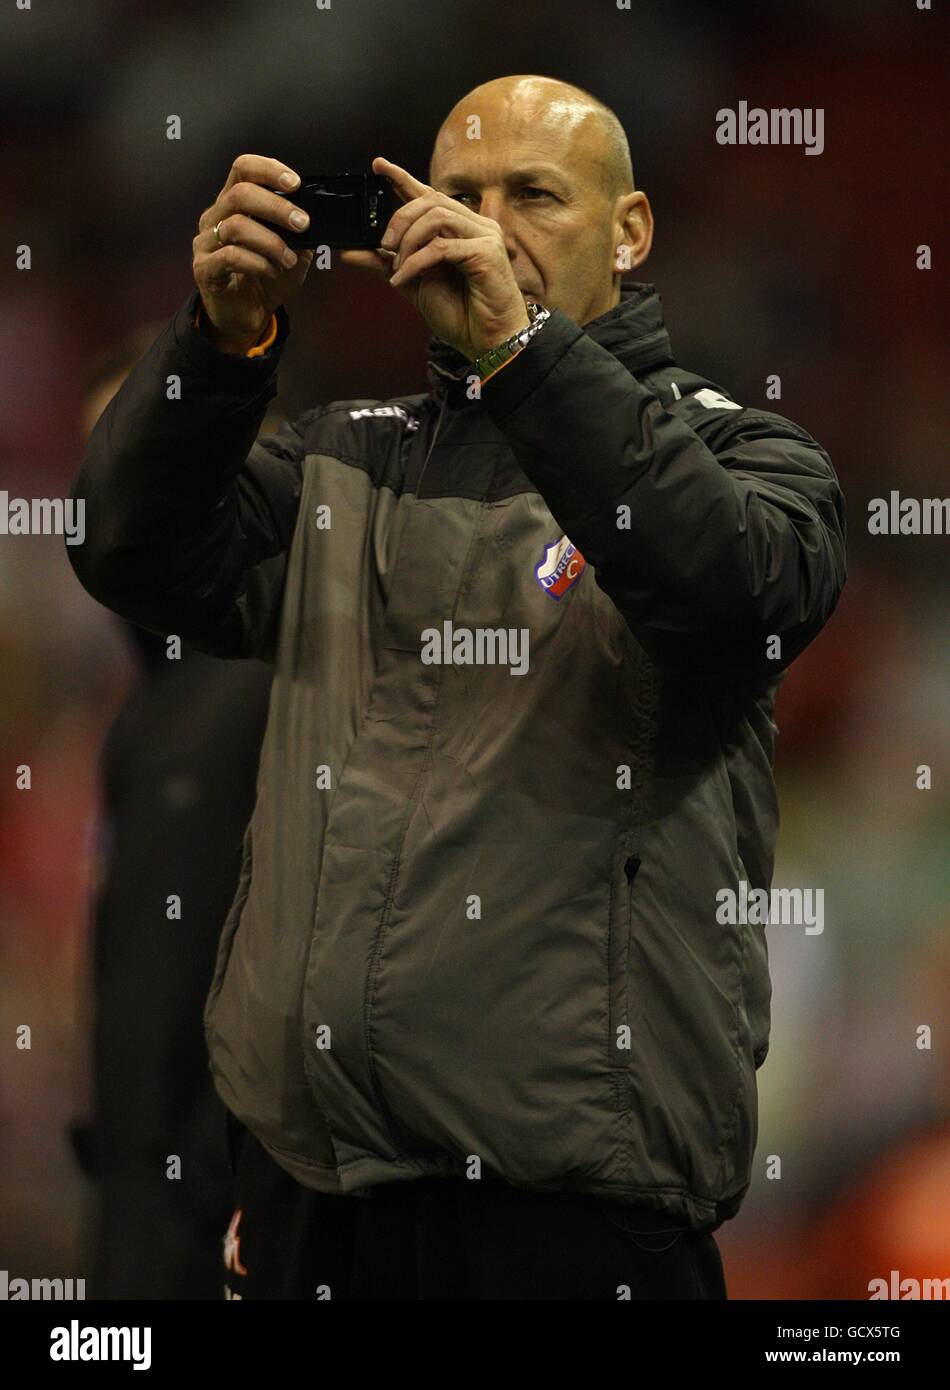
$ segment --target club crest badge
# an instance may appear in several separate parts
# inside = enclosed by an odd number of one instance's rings
[[[552,598],[557,601],[578,582],[586,566],[586,562],[583,556],[564,534],[560,539],[546,545],[544,555],[541,561],[535,568],[535,578],[542,589]]]

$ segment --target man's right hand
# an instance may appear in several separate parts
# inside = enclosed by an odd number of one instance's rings
[[[263,218],[292,230],[302,230],[310,220],[289,199],[269,190],[281,188],[291,192],[300,184],[299,176],[278,160],[251,154],[239,155],[217,200],[201,214],[193,244],[193,273],[206,315],[205,333],[220,351],[242,354],[260,338],[274,311],[304,282],[314,255],[311,249],[294,254],[280,236],[254,219]],[[290,219],[296,210],[306,221],[296,229]],[[217,223],[219,240],[213,234]],[[291,175],[290,184],[282,176]]]

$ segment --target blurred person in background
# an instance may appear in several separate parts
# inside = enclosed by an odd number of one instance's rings
[[[177,631],[211,653],[264,656],[277,670],[254,814],[204,1016],[216,1082],[231,1114],[238,1182],[224,1258],[232,1297],[313,1297],[316,1278],[337,1297],[588,1298],[725,1298],[714,1230],[737,1212],[748,1188],[756,1134],[756,1072],[768,1052],[770,994],[764,928],[716,922],[717,890],[770,886],[777,817],[772,770],[774,696],[783,673],[832,613],[845,578],[843,501],[828,456],[804,429],[767,410],[744,408],[714,383],[676,365],[653,286],[620,282],[649,255],[653,223],[616,116],[588,93],[551,79],[519,76],[483,85],[454,107],[437,137],[428,184],[380,158],[402,201],[378,249],[344,256],[401,291],[433,330],[428,395],[318,406],[275,434],[257,437],[289,326],[285,306],[312,263],[259,221],[293,227],[295,172],[271,157],[240,156],[192,243],[196,289],[129,377],[92,437],[72,496],[88,498],[86,545],[69,557],[84,585],[109,606],[156,632]],[[419,655],[426,633],[461,616],[528,631],[536,651],[530,673]],[[338,1248],[315,1262],[312,1244],[341,1211]],[[181,379],[181,399],[167,399],[168,376]]]
[[[75,1152],[96,1193],[88,1296],[100,1299],[220,1299],[221,1238],[230,1213],[230,1176],[223,1108],[211,1081],[201,1020],[218,938],[237,884],[243,833],[252,809],[272,672],[258,661],[224,661],[184,647],[179,659],[168,659],[166,639],[133,624],[122,624],[138,658],[139,676],[107,737],[102,755],[100,852],[92,947],[94,1010],[91,1118],[71,1129]],[[151,325],[104,353],[90,370],[86,393],[85,436],[160,329]],[[168,897],[181,897],[180,919],[169,918]]]

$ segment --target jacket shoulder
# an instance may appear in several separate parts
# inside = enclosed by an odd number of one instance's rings
[[[642,378],[643,383],[659,398],[665,409],[686,423],[714,452],[731,447],[736,441],[774,438],[799,441],[824,453],[817,441],[804,427],[776,412],[757,406],[747,406],[736,400],[727,389],[712,381],[671,365]]]

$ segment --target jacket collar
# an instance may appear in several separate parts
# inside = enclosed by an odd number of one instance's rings
[[[620,303],[584,326],[584,331],[625,365],[632,374],[674,363],[669,337],[664,325],[660,297],[653,284],[635,282],[621,286]],[[462,354],[441,339],[432,336],[429,344],[427,370],[428,379],[433,396],[440,402],[446,398],[451,405],[468,403],[467,380],[473,370],[472,365]]]

